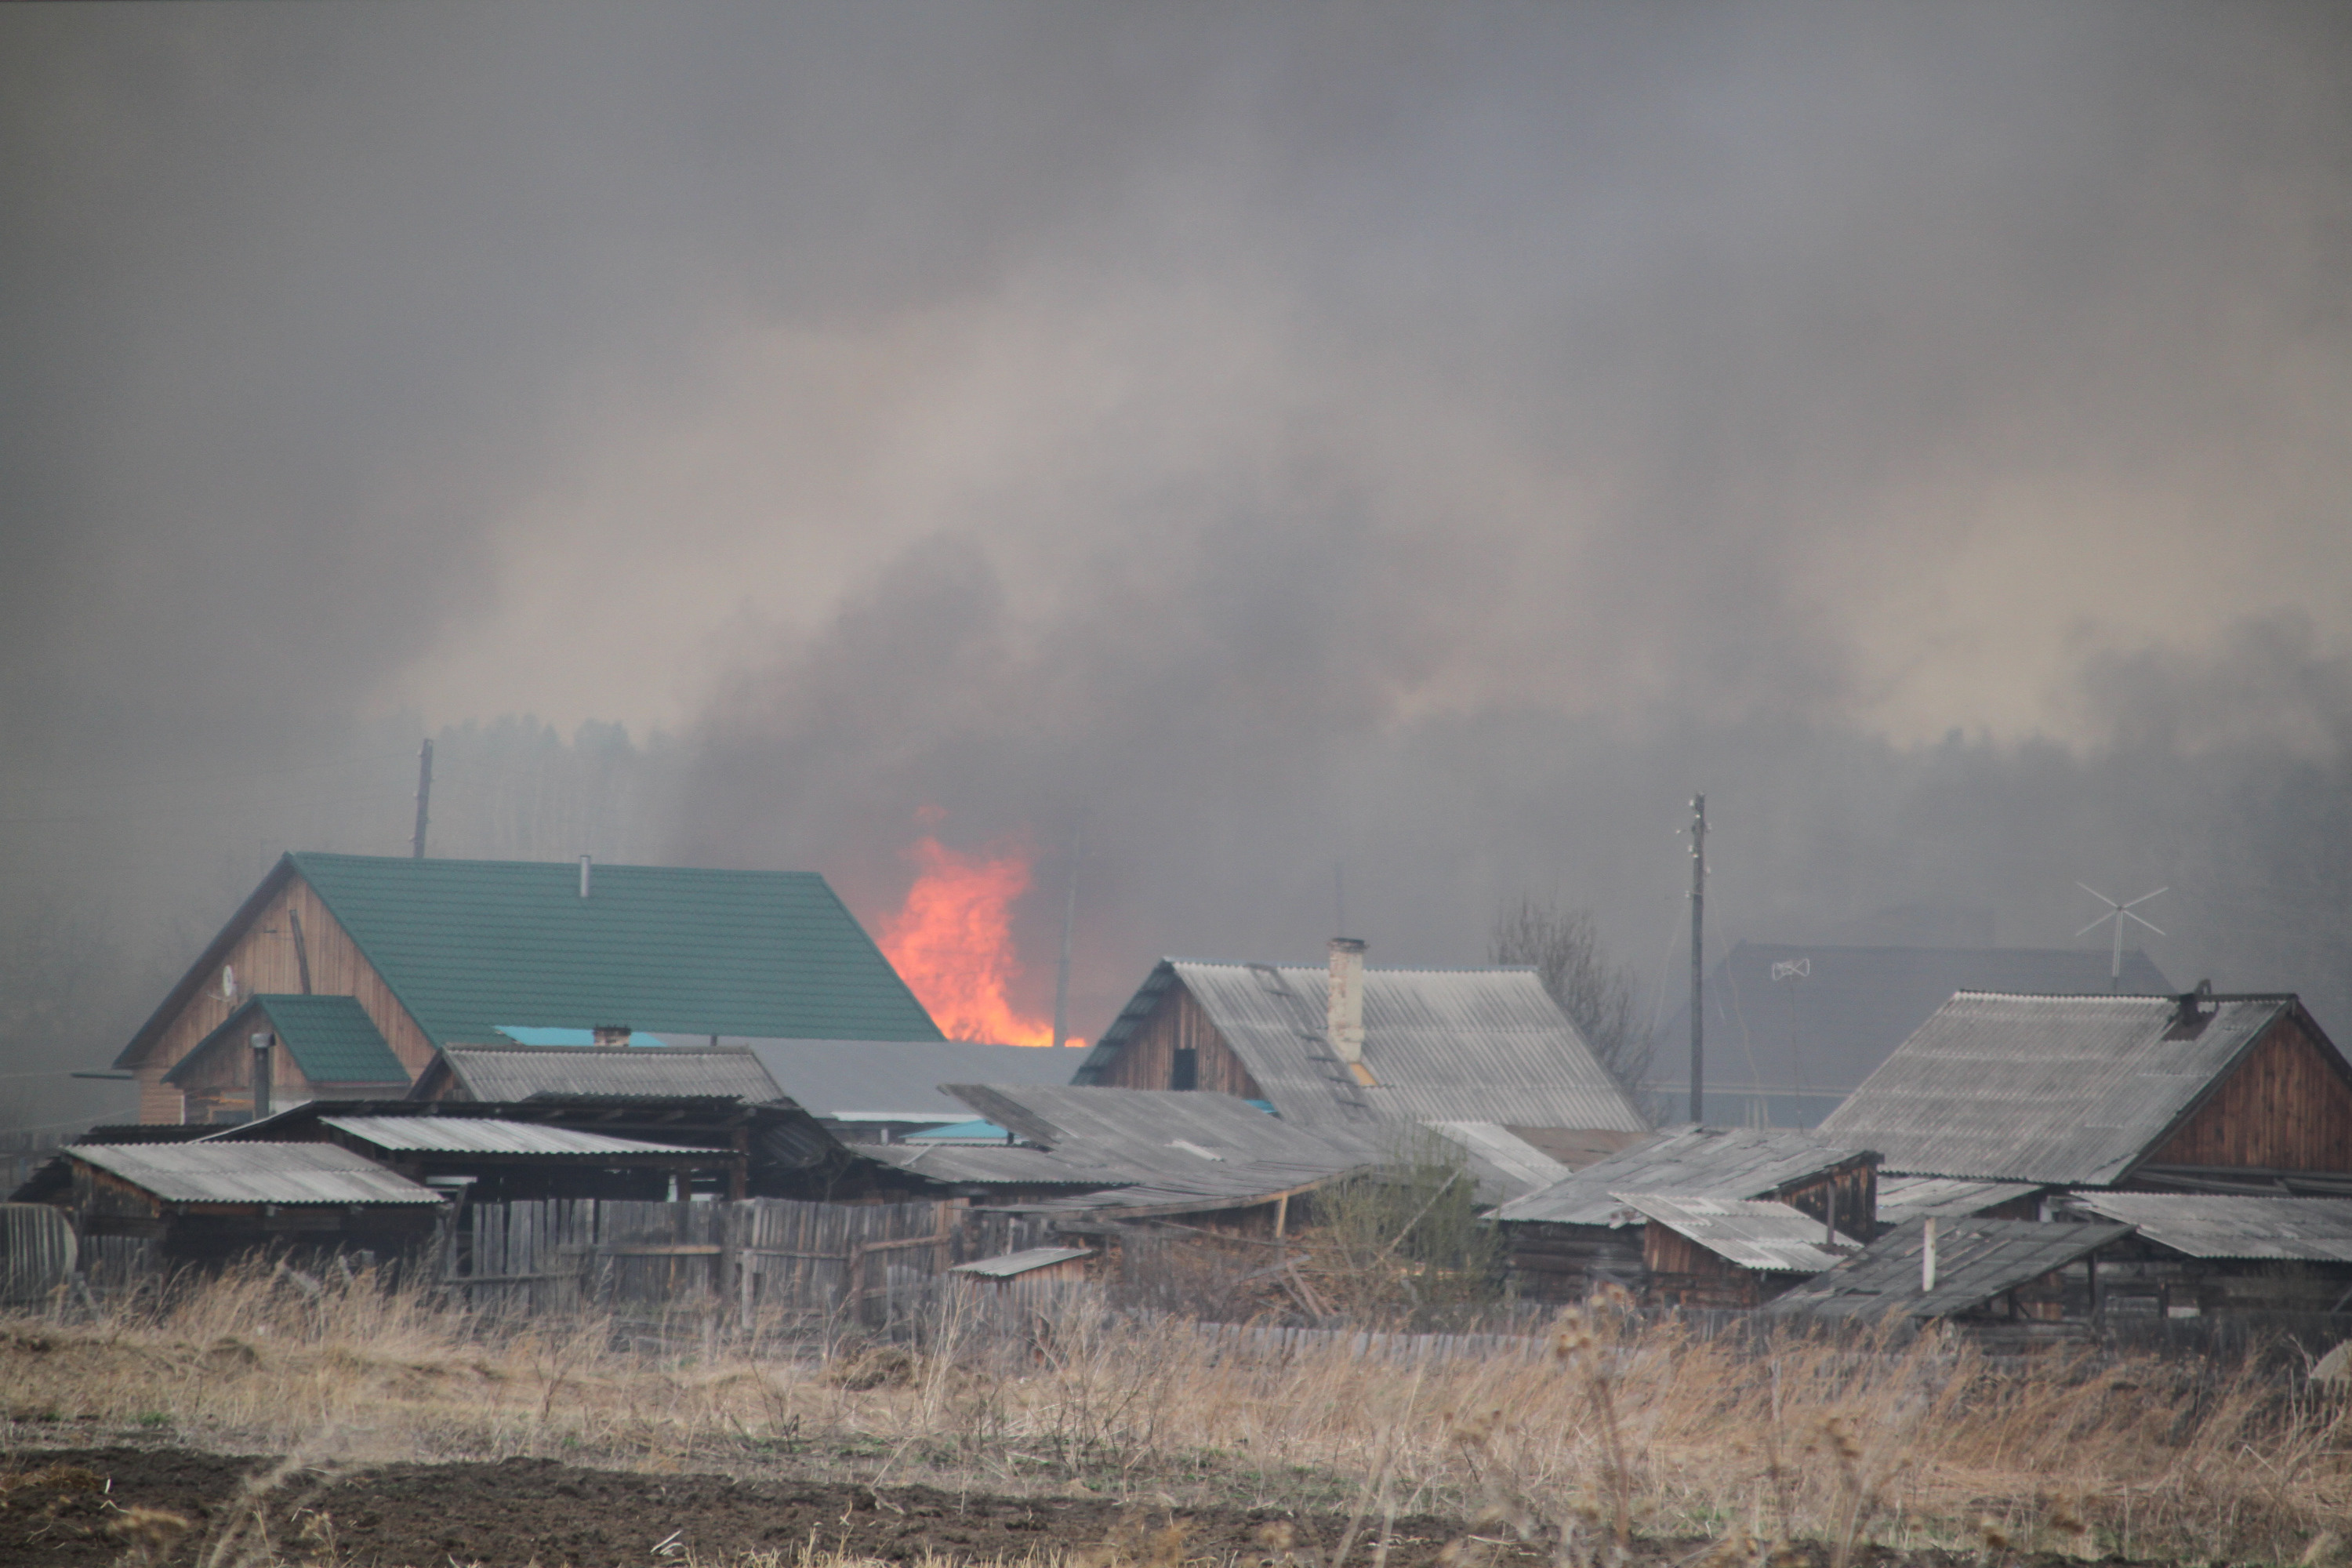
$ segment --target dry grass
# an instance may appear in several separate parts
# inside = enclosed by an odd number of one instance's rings
[[[1139,1329],[1082,1314],[1061,1324],[1048,1347],[1007,1347],[944,1323],[923,1356],[846,1352],[824,1364],[718,1355],[662,1360],[614,1352],[602,1322],[503,1329],[362,1281],[310,1296],[257,1270],[79,1326],[18,1319],[0,1326],[10,1448],[94,1441],[90,1427],[147,1429],[189,1446],[269,1448],[313,1462],[541,1456],[656,1469],[756,1468],[1008,1491],[1063,1490],[1242,1506],[1320,1507],[1359,1518],[1443,1510],[1573,1543],[1599,1561],[1626,1531],[1739,1542],[1817,1541],[1840,1568],[1873,1543],[1977,1552],[1993,1568],[2013,1552],[2292,1562],[2352,1513],[2352,1409],[2270,1378],[2149,1362],[2098,1370],[2058,1357],[2022,1372],[1995,1372],[1964,1344],[1929,1338],[1898,1351],[1787,1342],[1766,1353],[1601,1310],[1563,1321],[1554,1342],[1526,1357],[1400,1366],[1330,1347],[1284,1356],[1236,1352],[1182,1324]]]

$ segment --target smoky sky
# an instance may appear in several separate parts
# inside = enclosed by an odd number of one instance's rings
[[[0,721],[12,908],[64,901],[161,971],[224,910],[257,845],[401,846],[404,756],[420,730],[522,711],[667,730],[677,762],[655,841],[677,858],[825,869],[869,918],[901,889],[918,809],[967,846],[1027,837],[1046,877],[1080,814],[1090,825],[1086,993],[1099,1012],[1156,951],[1314,950],[1343,868],[1350,918],[1394,956],[1475,962],[1491,902],[1520,887],[1599,909],[1617,946],[1659,973],[1687,794],[1706,787],[1723,815],[1727,920],[1822,931],[1880,904],[1937,897],[2000,907],[2004,940],[2067,940],[2074,881],[2262,862],[2223,841],[2284,809],[2252,781],[2303,767],[2324,802],[2342,743],[2352,481],[2352,27],[2334,6],[906,6],[13,7],[0,16]],[[2251,938],[2182,953],[2262,968]]]

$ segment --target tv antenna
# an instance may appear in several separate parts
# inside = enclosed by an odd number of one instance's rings
[[[2078,881],[2077,886],[2108,906],[2109,910],[2075,932],[2078,938],[2112,921],[2115,925],[2111,963],[2111,994],[2120,993],[2120,963],[2126,920],[2137,921],[2159,936],[2167,934],[2150,921],[2131,911],[2169,889],[2161,888],[2127,902],[2118,901]]]

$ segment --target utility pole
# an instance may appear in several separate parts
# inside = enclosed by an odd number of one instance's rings
[[[1057,1049],[1064,1047],[1068,1037],[1067,1011],[1071,968],[1071,953],[1079,866],[1082,859],[1085,816],[1082,810],[1074,831],[1066,882],[1065,919],[1062,930],[1053,1026],[1053,1046]]]
[[[432,773],[433,742],[428,738],[423,741],[420,754],[415,816],[412,846],[412,858],[425,858]]]
[[[1689,1120],[1695,1123],[1703,1121],[1704,998],[1703,922],[1706,870],[1705,840],[1706,831],[1704,795],[1695,795],[1692,805],[1691,984],[1691,1037]]]

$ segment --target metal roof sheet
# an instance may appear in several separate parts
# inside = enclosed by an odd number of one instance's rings
[[[1840,1232],[1834,1244],[1829,1243],[1823,1222],[1780,1203],[1694,1194],[1628,1193],[1615,1194],[1648,1220],[1662,1225],[1740,1267],[1764,1272],[1812,1274],[1828,1268],[1863,1245]]]
[[[1496,1122],[1454,1121],[1432,1122],[1426,1125],[1469,1155],[1480,1175],[1482,1189],[1492,1186],[1494,1198],[1508,1200],[1547,1188],[1572,1173],[1570,1168]]]
[[[940,1182],[991,1185],[1060,1185],[1096,1187],[1117,1184],[1117,1173],[1096,1169],[1081,1172],[1045,1150],[1016,1146],[926,1142],[853,1146],[859,1155]]]
[[[1926,1219],[1908,1222],[1830,1269],[1764,1306],[1763,1311],[1799,1320],[1873,1321],[1893,1317],[1939,1318],[1969,1311],[2008,1290],[2063,1268],[2132,1233],[2129,1226],[1974,1219],[1937,1221],[1937,1266],[1934,1290],[1921,1289]]]
[[[1955,993],[2080,994],[2107,991],[2109,956],[2105,949],[2085,950],[1769,943],[1742,941],[1716,963],[1706,979],[1706,1088],[1709,1094],[1747,1094],[1799,1109],[1810,1100],[1814,1121],[1856,1087]],[[2126,950],[2119,988],[2126,994],[2164,994],[2178,989],[2137,950]],[[1690,1010],[1685,1000],[1659,1034],[1663,1040],[1688,1040]],[[1659,1090],[1685,1094],[1688,1079],[1680,1061],[1666,1061]]]
[[[1629,1222],[1625,1205],[1612,1194],[1622,1190],[1663,1191],[1735,1198],[1761,1198],[1870,1157],[1865,1150],[1832,1144],[1808,1132],[1685,1125],[1666,1130],[1583,1168],[1544,1189],[1501,1205],[1491,1216],[1496,1220],[1616,1226]]]
[[[2179,1003],[2168,997],[2023,995],[1965,993],[1951,997],[1816,1130],[1826,1139],[1878,1149],[1889,1172],[2074,1185],[2110,1185],[2152,1152],[2273,1022],[2297,1007],[2293,996],[2210,997],[2200,1026],[2178,1028]]]
[[[2352,1263],[2352,1199],[2222,1196],[2159,1194],[2083,1193],[2071,1201],[2110,1220],[2136,1226],[2144,1238],[2189,1257],[2218,1259],[2295,1259]]]
[[[643,1047],[542,1047],[454,1044],[442,1048],[441,1055],[454,1079],[475,1101],[516,1101],[544,1094],[581,1096],[730,1097],[755,1104],[782,1098],[782,1091],[756,1057],[747,1049],[692,1046]]]
[[[438,1205],[441,1196],[348,1150],[324,1143],[184,1143],[125,1145],[75,1145],[65,1155],[107,1172],[167,1202],[284,1205]]]
[[[848,1113],[901,1113],[911,1120],[945,1113],[961,1117],[967,1109],[939,1086],[953,1082],[1025,1085],[1067,1085],[1086,1057],[1083,1051],[958,1041],[866,1041],[721,1037],[721,1045],[741,1045],[754,1054],[782,1090],[817,1116]]]
[[[1528,969],[1429,970],[1369,968],[1365,971],[1363,1063],[1377,1087],[1362,1087],[1333,1054],[1326,1038],[1328,969],[1164,959],[1097,1044],[1076,1081],[1103,1069],[1144,1021],[1168,985],[1180,980],[1286,1121],[1304,1127],[1369,1127],[1382,1121],[1488,1121],[1523,1125],[1646,1131],[1649,1123]]]
[[[244,906],[232,928],[257,916],[275,889],[297,875],[310,887],[432,1043],[496,1040],[501,1024],[768,1037],[938,1040],[939,1028],[822,877],[810,873],[620,865],[593,867],[590,897],[581,898],[575,863],[371,857],[289,853]],[[217,974],[226,928],[117,1058],[119,1068],[137,1065],[198,988]]]
[[[445,1152],[576,1158],[622,1158],[652,1154],[673,1156],[690,1151],[552,1125],[468,1117],[412,1116],[330,1116],[320,1117],[320,1124],[389,1152]]]
[[[1119,1172],[1129,1182],[1160,1178],[1189,1187],[1222,1188],[1230,1172],[1248,1165],[1301,1173],[1299,1180],[1373,1165],[1404,1152],[1389,1147],[1384,1137],[1340,1129],[1304,1129],[1229,1096],[1209,1092],[1066,1086],[949,1085],[949,1091],[988,1120],[1046,1148],[1074,1168]]]
[[[1064,1264],[1095,1256],[1093,1249],[1078,1247],[1046,1247],[1034,1248],[955,1266],[947,1272],[1000,1279],[1013,1277],[1045,1268]]]
[[[1877,1218],[1882,1226],[1932,1215],[1942,1218],[1969,1218],[1985,1210],[2032,1195],[2042,1189],[2036,1184],[1985,1182],[1954,1178],[1881,1175],[1876,1185]]]

